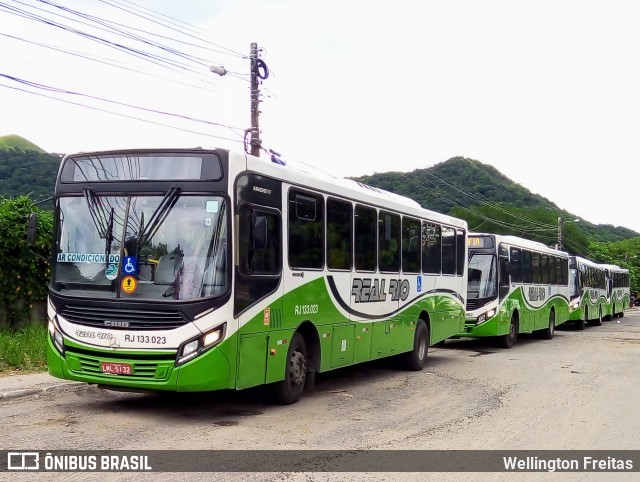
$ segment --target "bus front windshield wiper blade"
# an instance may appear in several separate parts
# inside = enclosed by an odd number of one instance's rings
[[[114,239],[113,235],[114,213],[115,209],[111,206],[107,228],[105,235],[105,262],[107,265],[109,261],[109,257],[111,250],[112,242]]]
[[[90,188],[85,188],[83,191],[91,217],[101,239],[107,239],[108,220],[105,211],[105,209],[101,201],[93,192]]]
[[[138,237],[138,247],[148,242],[152,239],[171,211],[179,199],[181,191],[179,187],[175,186],[168,191],[163,198],[158,206],[152,214],[147,225],[145,226],[141,226],[140,233]]]

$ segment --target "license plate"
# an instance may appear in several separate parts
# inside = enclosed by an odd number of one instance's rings
[[[131,364],[125,363],[101,362],[101,369],[103,373],[130,375],[132,374],[132,368]]]

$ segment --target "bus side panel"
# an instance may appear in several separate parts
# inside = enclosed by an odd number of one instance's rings
[[[266,370],[268,351],[268,334],[258,334],[256,335],[249,335],[241,336],[239,340],[239,361],[238,366],[237,389],[243,389],[265,383],[266,377]]]

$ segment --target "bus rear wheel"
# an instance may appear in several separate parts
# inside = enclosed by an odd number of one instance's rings
[[[499,336],[497,340],[498,346],[502,348],[509,349],[513,347],[517,340],[518,330],[518,321],[512,317],[509,327],[509,333],[505,335]]]
[[[596,320],[593,320],[593,325],[597,326],[601,326],[602,325],[603,317],[602,313],[602,309],[600,306],[598,317]]]
[[[547,328],[543,330],[541,330],[540,334],[543,339],[545,339],[549,340],[553,338],[555,331],[555,310],[551,309],[549,317],[549,324]]]
[[[414,338],[413,350],[402,355],[402,362],[405,368],[412,371],[420,371],[425,367],[429,345],[429,331],[424,320],[419,319]]]
[[[307,354],[304,339],[300,333],[296,332],[292,338],[288,349],[284,380],[275,384],[275,396],[278,402],[288,405],[298,402],[302,395],[305,384],[307,371]]]

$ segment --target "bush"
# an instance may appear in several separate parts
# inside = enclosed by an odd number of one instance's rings
[[[17,326],[28,320],[31,306],[34,302],[46,299],[50,266],[53,224],[53,214],[37,208],[29,197],[21,196],[15,199],[0,199],[0,309],[6,313],[6,319],[10,325]],[[27,245],[27,229],[29,216],[34,211],[38,217],[37,239],[31,249]]]

